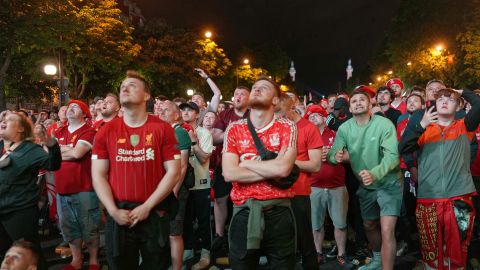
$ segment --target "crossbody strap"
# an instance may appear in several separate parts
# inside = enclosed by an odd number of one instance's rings
[[[247,124],[250,132],[254,140],[254,144],[262,159],[266,159],[265,158],[267,155],[267,151],[259,138],[251,121],[249,117],[247,117]]]

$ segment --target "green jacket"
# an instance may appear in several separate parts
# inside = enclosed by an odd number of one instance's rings
[[[470,154],[471,142],[475,136],[475,132],[480,122],[480,98],[473,92],[469,90],[464,90],[462,96],[473,106],[468,114],[462,119],[454,120],[451,125],[442,129],[438,124],[432,123],[425,130],[420,124],[421,118],[411,119],[406,128],[399,145],[399,150],[403,155],[417,151],[418,155],[418,198],[427,199],[450,198],[475,192],[475,188],[470,169]]]
[[[59,169],[62,161],[60,149],[57,143],[50,147],[48,153],[40,146],[34,143],[28,141],[24,141],[9,155],[10,159],[10,164],[3,168],[0,168],[0,216],[14,211],[31,207],[37,205],[39,197],[39,190],[37,184],[37,178],[40,169],[44,169],[52,171]],[[3,149],[4,144],[3,139],[0,143],[0,149]]]
[[[384,117],[376,115],[372,115],[370,121],[364,125],[357,125],[355,118],[350,119],[341,125],[337,132],[334,144],[328,154],[328,161],[333,164],[337,164],[335,157],[336,152],[343,149],[347,150],[349,154],[351,167],[357,178],[361,180],[359,176],[360,171],[365,169],[370,171],[373,175],[375,180],[373,184],[368,186],[361,185],[368,189],[375,189],[384,184],[390,184],[401,179],[401,172],[399,166],[399,160],[398,145],[395,128],[391,121]]]

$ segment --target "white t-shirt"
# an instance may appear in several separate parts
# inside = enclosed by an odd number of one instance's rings
[[[205,163],[201,163],[194,154],[193,147],[192,145],[191,155],[189,159],[190,165],[194,168],[195,178],[195,185],[189,190],[195,190],[206,189],[211,187],[211,181],[210,177],[209,168],[210,158]],[[213,139],[211,133],[206,129],[202,127],[198,126],[195,130],[197,134],[198,139],[198,143],[201,149],[206,153],[212,153],[213,149]]]

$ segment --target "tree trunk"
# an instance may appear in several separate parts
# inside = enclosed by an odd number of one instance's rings
[[[13,57],[13,51],[9,51],[2,66],[0,70],[0,111],[2,111],[6,110],[6,99],[5,90],[4,88],[7,75],[7,71],[9,67]]]
[[[79,89],[78,99],[81,99],[83,97],[85,90],[86,87],[85,86],[86,82],[85,84],[87,77],[86,79],[86,74],[84,73],[82,73],[82,80],[79,86],[80,90]]]

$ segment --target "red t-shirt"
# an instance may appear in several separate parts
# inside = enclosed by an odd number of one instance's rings
[[[400,104],[399,102],[399,106],[398,104],[397,107],[393,106],[393,104],[389,105],[393,108],[398,110],[403,114],[407,113],[407,106],[406,102],[402,100]]]
[[[225,139],[223,147],[223,152],[235,153],[239,156],[240,161],[245,160],[261,159],[255,147],[252,136],[248,128],[246,119],[241,119],[229,125],[225,133]],[[284,118],[274,119],[268,125],[261,129],[257,130],[257,134],[266,149],[270,151],[278,153],[283,146],[296,147],[297,131],[295,124],[289,120]],[[280,198],[292,198],[294,194],[291,189],[283,190],[273,186],[267,180],[247,184],[235,182],[232,183],[231,200],[237,205],[243,204],[248,199],[253,198],[259,200],[268,200]]]
[[[396,131],[397,129],[397,140],[400,141],[403,134],[408,123],[409,119],[408,117],[397,124]],[[400,168],[406,170],[409,168],[402,157],[400,159]]]
[[[180,159],[180,151],[176,148],[177,142],[175,136],[174,129],[167,123],[155,116],[149,115],[147,121],[143,126],[135,128],[130,127],[125,124],[122,118],[116,118],[106,123],[104,127],[99,130],[95,139],[92,156],[92,159],[109,159],[109,166],[108,179],[115,200],[121,201],[138,202],[142,203],[146,201],[155,190],[165,174],[164,162],[175,159]]]
[[[68,194],[93,191],[91,172],[91,151],[88,151],[81,159],[75,160],[63,160],[60,169],[55,172],[55,179],[56,191],[60,194]],[[85,123],[85,124],[76,130],[70,133],[67,125],[53,132],[56,139],[57,138],[59,145],[66,145],[74,147],[80,142],[81,143],[89,144],[91,148],[93,143],[96,131]]]
[[[100,128],[104,126],[105,124],[109,122],[110,121],[106,122],[102,119],[99,120],[94,122],[93,124],[93,128],[98,132]],[[118,118],[118,116],[115,116],[112,120],[116,118]]]
[[[297,146],[297,160],[304,161],[309,160],[308,150],[317,149],[323,146],[323,141],[319,129],[313,124],[309,121],[303,118],[301,118],[296,124],[298,133]],[[292,187],[292,191],[297,195],[302,195],[306,196],[310,195],[311,191],[310,181],[308,179],[311,174],[303,171],[301,171],[299,177]]]
[[[215,120],[213,127],[222,131],[225,132],[225,131],[230,123],[238,120],[242,118],[244,116],[238,116],[235,112],[234,108],[229,108],[219,113]],[[220,145],[215,145],[215,148],[212,154],[210,164],[214,167],[220,165],[221,165],[221,155],[223,148],[223,144],[218,144]]]
[[[480,176],[480,149],[479,149],[478,148],[475,159],[471,166],[471,172],[472,176]],[[476,131],[476,138],[480,148],[480,130],[480,126],[479,126]]]
[[[319,172],[313,173],[309,179],[312,187],[325,188],[335,188],[340,187],[345,185],[345,170],[343,164],[333,165],[323,161]],[[321,135],[325,146],[329,147],[333,146],[336,134],[334,131],[327,127],[325,127]]]

